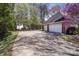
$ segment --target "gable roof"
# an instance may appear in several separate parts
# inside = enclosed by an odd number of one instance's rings
[[[51,16],[45,23],[48,23],[58,21],[59,19],[63,18],[62,14],[59,12],[55,13],[57,14]],[[60,21],[61,21],[62,20],[60,20]]]

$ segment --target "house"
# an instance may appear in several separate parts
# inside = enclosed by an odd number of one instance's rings
[[[54,32],[63,33],[73,34],[73,33],[78,27],[79,26],[70,19],[69,18],[65,19],[65,18],[60,11],[51,16],[48,20],[44,22],[44,31],[50,32]]]
[[[27,25],[19,24],[16,26],[17,31],[18,30],[28,30],[28,26]]]
[[[17,25],[16,28],[18,30],[22,30],[24,28],[23,25]]]

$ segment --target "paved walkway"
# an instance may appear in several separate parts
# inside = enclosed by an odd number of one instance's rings
[[[54,34],[49,34],[42,31],[22,31],[21,33],[20,31],[16,39],[12,49],[12,55],[15,56],[68,56],[66,55],[70,56],[68,55],[72,56],[76,56],[74,55],[79,56],[79,45],[78,45],[65,41],[58,36],[52,35]]]

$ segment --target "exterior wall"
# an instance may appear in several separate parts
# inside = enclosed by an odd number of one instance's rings
[[[66,33],[66,30],[70,27],[71,23],[69,20],[65,20],[62,24],[63,24],[62,27],[62,32],[65,33]]]
[[[44,25],[44,31],[47,31],[47,25],[48,24]]]
[[[21,25],[17,25],[16,29],[19,30],[20,30],[25,26]]]

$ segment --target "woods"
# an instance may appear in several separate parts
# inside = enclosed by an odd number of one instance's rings
[[[48,16],[50,12],[49,13],[48,5],[45,3],[38,3],[34,4],[34,3],[29,4],[31,3],[23,4],[24,3],[18,4],[20,3],[15,4],[9,3],[11,4],[7,3],[4,3],[0,4],[0,26],[1,30],[0,28],[0,34],[1,34],[0,37],[3,36],[5,36],[3,34],[8,32],[9,31],[19,30],[17,28],[17,26],[19,26],[23,25],[23,28],[20,30],[30,30],[43,29],[44,28],[43,25],[45,20],[44,20],[46,16]],[[79,10],[78,6],[79,6],[78,2],[77,4],[65,4],[65,7],[63,9],[65,13],[66,11],[67,15],[66,14],[65,19],[67,17],[71,17],[69,18],[73,19],[74,22],[78,24],[79,24],[77,18],[78,20],[79,11],[77,10]],[[77,20],[74,20],[75,19]]]
[[[46,14],[47,11],[46,11],[48,7],[47,6],[46,4],[25,4],[21,3],[20,5],[19,3],[15,4],[4,3],[0,4],[0,29],[1,27],[0,32],[0,37],[4,36],[1,34],[4,34],[8,32],[8,31],[12,31],[17,30],[17,26],[19,25],[23,25],[22,31],[23,30],[31,30],[38,29],[42,29],[43,24],[44,20],[44,18]]]
[[[0,35],[1,33],[0,37],[5,35],[2,34],[8,33],[6,32],[11,31],[18,30],[17,27],[18,26],[19,26],[23,25],[23,28],[19,30],[31,30],[43,29],[44,28],[43,25],[45,20],[44,20],[46,16],[48,16],[50,12],[49,13],[48,5],[45,3],[38,3],[34,4],[34,3],[29,4],[31,3],[23,4],[24,3],[18,4],[20,3],[15,4],[9,3],[11,4],[7,3],[4,3],[0,4],[0,26],[1,30],[0,28]],[[79,10],[78,12],[79,8],[78,9],[79,5],[78,3],[76,4],[65,4],[65,7],[63,9],[66,14],[67,12],[67,15],[63,17],[67,18],[65,17],[70,17],[75,23],[79,24],[78,21]]]
[[[15,4],[15,19],[16,19],[16,23],[18,26],[19,24],[23,24],[25,30],[25,28],[27,27],[29,31],[29,29],[41,29],[43,25],[43,23],[42,22],[44,21],[44,17],[43,16],[45,16],[45,14],[44,15],[42,15],[43,13],[40,13],[44,11],[39,8],[40,7],[40,4]],[[43,8],[44,9],[45,7]],[[44,13],[45,13],[45,12]],[[43,18],[42,18],[43,17]],[[43,20],[42,20],[43,19]]]

